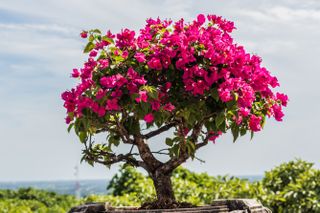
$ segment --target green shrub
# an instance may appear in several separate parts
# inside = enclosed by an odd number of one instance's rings
[[[320,170],[312,168],[313,164],[300,160],[296,160],[281,164],[281,165],[265,173],[265,177],[261,181],[253,182],[235,177],[225,176],[212,177],[205,173],[195,173],[180,167],[173,172],[172,179],[175,195],[178,201],[183,201],[192,203],[196,205],[210,204],[214,199],[233,198],[253,198],[258,200],[275,212],[320,212]],[[131,193],[136,196],[140,197],[137,201],[143,202],[146,199],[154,197],[154,190],[151,184],[151,179],[143,175],[130,167],[125,167],[120,170],[120,174],[114,176],[108,188],[113,192],[113,195],[123,195]]]
[[[263,200],[264,204],[269,207],[275,212],[320,212],[320,170],[312,168],[313,164],[300,160],[297,160],[284,163],[268,172],[266,172],[265,176],[262,181],[264,187],[267,195],[267,199]]]
[[[0,213],[45,213],[64,213],[69,210],[73,206],[77,205],[81,202],[74,197],[75,196],[69,195],[59,195],[53,192],[48,192],[48,191],[29,188],[24,188],[17,190],[0,190]]]
[[[313,169],[313,164],[300,160],[295,160],[281,165],[265,173],[265,177],[261,181],[253,182],[235,177],[225,176],[212,177],[205,173],[195,173],[181,167],[177,169],[173,172],[172,179],[173,186],[177,200],[188,202],[197,205],[211,204],[214,199],[231,198],[253,198],[258,200],[271,209],[276,213],[320,213],[320,170]],[[143,202],[155,199],[155,194],[151,179],[131,167],[123,167],[118,174],[113,177],[108,187],[110,191],[110,195],[90,195],[78,201],[73,195],[60,195],[53,192],[28,188],[16,190],[0,190],[0,213],[62,213],[66,212],[73,206],[79,205],[80,203],[99,202],[106,202],[112,206],[140,206]]]

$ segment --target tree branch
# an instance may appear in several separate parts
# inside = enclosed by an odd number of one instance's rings
[[[107,152],[100,150],[93,150],[89,148],[89,149],[84,150],[84,151],[86,155],[85,159],[88,160],[89,160],[102,164],[106,166],[111,166],[111,165],[116,163],[123,162],[127,163],[136,167],[141,167],[146,168],[146,167],[145,163],[134,158],[133,156],[136,156],[140,154],[136,153],[129,153],[124,155],[122,154],[116,155],[115,153]]]
[[[210,134],[208,132],[203,142],[199,143],[196,144],[196,150],[197,150],[202,147],[208,144],[209,138],[210,138]]]
[[[169,152],[163,152],[165,151],[169,151],[169,149],[163,149],[156,151],[152,151],[153,154],[168,155],[169,155]]]
[[[159,160],[155,158],[145,140],[140,136],[136,136],[138,135],[134,136],[134,142],[137,146],[141,158],[148,168],[146,169],[148,172],[152,172],[162,165],[163,163],[159,161]]]
[[[168,161],[162,166],[164,168],[162,168],[165,173],[169,173],[173,171],[176,168],[187,160],[190,156],[187,151],[188,150],[181,150],[180,155],[171,159]],[[196,144],[198,138],[201,133],[202,128],[205,121],[205,119],[203,119],[194,126],[191,136],[191,138],[194,144]]]
[[[144,135],[142,135],[142,138],[147,139],[151,138],[168,130],[176,125],[176,122],[172,122],[170,123],[169,123],[161,127],[156,130],[150,132]]]

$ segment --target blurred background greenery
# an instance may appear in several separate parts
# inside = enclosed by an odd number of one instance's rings
[[[198,205],[210,204],[214,199],[231,198],[253,198],[259,200],[263,205],[268,207],[274,212],[305,212],[307,213],[320,212],[320,170],[313,168],[313,164],[299,159],[280,165],[271,170],[266,172],[262,180],[250,182],[249,180],[230,176],[210,176],[205,173],[195,173],[181,167],[174,171],[172,179],[177,200],[189,202]],[[105,195],[91,195],[78,199],[71,195],[63,195],[52,192],[30,188],[24,188],[17,190],[0,190],[0,212],[3,213],[63,213],[69,210],[73,206],[89,202],[107,202],[113,206],[138,206],[142,203],[154,199],[155,195],[151,179],[139,172],[134,168],[124,166],[112,179],[107,187],[109,193]]]

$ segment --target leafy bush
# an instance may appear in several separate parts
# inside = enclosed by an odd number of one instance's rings
[[[24,189],[14,190],[0,190],[0,213],[33,213],[31,212],[39,213],[63,213],[69,210],[73,206],[77,205],[81,202],[74,197],[75,196],[69,195],[59,195],[53,192],[49,192],[47,191],[29,188]]]
[[[173,186],[177,200],[192,203],[197,205],[210,204],[215,199],[228,198],[232,197],[235,198],[248,198],[253,197],[255,190],[251,188],[259,186],[256,184],[252,184],[248,181],[234,177],[224,176],[213,177],[208,175],[207,173],[195,173],[181,167],[180,167],[174,171],[172,178]],[[121,196],[130,194],[134,197],[138,197],[138,201],[145,201],[155,197],[154,189],[152,184],[152,180],[131,167],[123,167],[118,174],[113,177],[108,187],[108,188],[114,196]]]
[[[263,200],[264,203],[271,208],[276,212],[320,212],[320,171],[312,168],[313,164],[300,160],[292,161],[282,164],[268,172],[266,172],[265,176],[262,181],[264,188],[266,189],[267,199]]]
[[[141,198],[140,200],[136,193],[131,193],[129,194],[124,194],[119,196],[107,195],[90,195],[83,199],[84,204],[85,203],[98,202],[105,202],[109,204],[107,205],[120,207],[127,206],[140,206],[141,204]]]
[[[176,198],[178,200],[192,203],[196,205],[210,204],[214,199],[231,198],[254,198],[260,201],[274,212],[279,213],[294,212],[309,213],[320,212],[320,170],[313,169],[313,164],[300,160],[295,160],[281,165],[265,173],[265,177],[261,181],[253,182],[235,177],[225,176],[212,177],[205,173],[195,173],[181,167],[175,170],[172,175],[172,180]],[[139,206],[141,203],[155,199],[155,192],[150,178],[145,176],[132,167],[123,167],[118,174],[113,177],[108,187],[110,191],[110,195],[90,195],[78,201],[73,195],[60,195],[53,192],[28,188],[16,190],[0,190],[0,213],[63,213],[69,210],[73,206],[79,205],[80,203],[97,202],[106,202],[112,206]]]
[[[147,198],[151,196],[155,196],[155,192],[152,181],[151,179],[145,176],[132,167],[128,166],[124,167],[123,166],[121,170],[120,168],[120,173],[115,175],[111,180],[107,188],[109,190],[111,190],[111,194],[115,196],[120,196],[132,193],[135,193],[139,198],[139,200],[143,199],[142,200]]]
[[[281,165],[265,173],[265,177],[260,181],[253,182],[235,177],[225,176],[212,177],[205,173],[195,173],[180,167],[173,172],[172,179],[176,200],[188,202],[198,205],[209,204],[215,199],[232,198],[255,198],[271,209],[275,212],[320,212],[320,170],[313,169],[313,164],[300,160],[296,160],[281,164]],[[120,170],[120,174],[116,175],[112,180],[108,188],[112,190],[114,195],[125,195],[129,193],[135,195],[145,193],[140,198],[149,198],[154,196],[154,190],[151,184],[151,179],[143,175],[130,167],[125,167]]]

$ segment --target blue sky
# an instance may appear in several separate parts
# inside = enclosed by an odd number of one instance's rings
[[[184,164],[191,170],[213,174],[233,174],[237,175],[260,174],[283,162],[299,157],[315,163],[320,168],[320,146],[318,134],[320,100],[319,95],[320,15],[320,3],[316,0],[282,0],[238,1],[234,0],[224,1],[213,0],[209,1],[173,0],[156,1],[152,0],[129,1],[129,0],[118,1],[96,0],[92,1],[78,0],[58,0],[54,1],[32,0],[27,1],[12,0],[0,2],[0,134],[0,181],[74,179],[74,166],[79,165],[81,146],[74,134],[68,134],[64,120],[65,113],[59,94],[66,89],[71,88],[76,82],[69,77],[72,68],[81,66],[84,60],[82,49],[85,44],[79,37],[80,30],[95,28],[117,32],[122,28],[138,29],[143,26],[146,18],[151,17],[171,18],[176,20],[182,17],[189,21],[200,13],[221,15],[235,22],[237,29],[233,34],[237,42],[244,45],[248,52],[259,54],[263,59],[263,63],[272,73],[278,77],[281,84],[281,90],[289,95],[290,103],[285,112],[286,116],[282,124],[269,119],[264,130],[256,135],[252,141],[246,136],[233,145],[230,135],[225,135],[214,144],[209,145],[199,152],[198,156],[206,161],[205,165],[195,161]],[[109,170],[101,166],[92,167],[82,164],[80,168],[80,178],[110,178],[118,168],[116,166]],[[157,144],[162,143],[163,136],[150,143]]]

